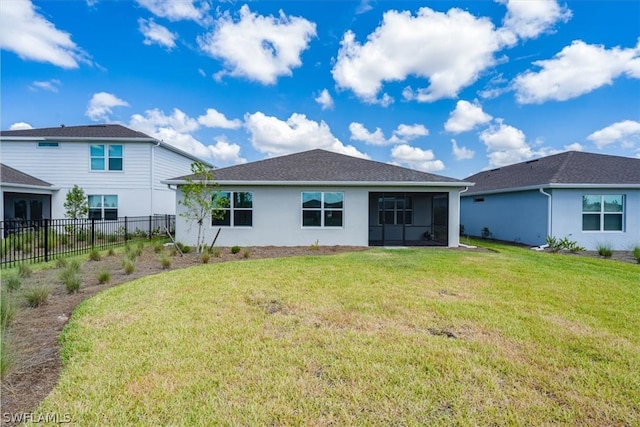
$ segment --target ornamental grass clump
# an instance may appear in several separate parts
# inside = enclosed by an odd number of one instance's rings
[[[200,253],[200,258],[203,264],[207,264],[210,260],[211,256],[211,254],[207,251]]]
[[[609,258],[612,256],[613,252],[610,245],[608,244],[599,244],[597,247],[598,254],[603,257],[605,258]]]
[[[171,267],[172,263],[171,257],[166,254],[166,253],[162,253],[159,259],[160,263],[162,269],[168,269]]]
[[[105,270],[102,270],[98,273],[97,278],[99,284],[104,284],[108,282],[111,278],[111,274],[109,271]]]
[[[125,257],[122,261],[122,265],[124,272],[128,275],[132,274],[135,270],[136,266],[135,260]]]
[[[640,263],[640,246],[637,246],[632,249],[632,254],[634,258],[635,258],[638,263]]]
[[[29,307],[34,308],[38,307],[44,304],[47,300],[50,294],[51,290],[49,286],[43,285],[35,285],[28,288],[24,290],[24,296],[26,303]]]
[[[32,273],[32,268],[28,265],[23,263],[18,265],[18,275],[22,278],[26,278],[31,277]]]
[[[16,291],[20,289],[22,285],[22,278],[20,275],[16,274],[12,274],[7,277],[7,278],[3,280],[4,286],[8,291]]]
[[[59,278],[64,285],[67,292],[71,294],[79,291],[81,280],[79,275],[79,271],[75,269],[70,265],[59,273]]]
[[[102,258],[100,251],[97,249],[95,248],[91,250],[89,256],[89,260],[94,261],[100,261]]]

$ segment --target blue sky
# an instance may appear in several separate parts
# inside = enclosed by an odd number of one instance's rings
[[[640,1],[583,1],[528,0],[462,1],[276,1],[116,0],[58,1],[1,0],[0,7],[1,87],[1,129],[6,130],[118,122],[174,145],[221,167],[314,148],[322,148],[461,179],[479,171],[572,149],[640,158]]]

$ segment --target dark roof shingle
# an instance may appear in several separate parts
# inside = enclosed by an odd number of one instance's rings
[[[69,126],[63,126],[51,128],[0,131],[0,137],[41,137],[64,138],[136,138],[153,139],[145,134],[117,124],[101,124],[99,125]]]
[[[640,159],[592,153],[569,151],[554,155],[478,173],[465,179],[467,181],[475,182],[475,186],[471,188],[465,195],[483,192],[489,192],[528,187],[544,186],[551,184],[615,184],[622,185],[635,184],[640,185]]]
[[[215,181],[248,181],[309,182],[425,182],[458,183],[460,180],[383,163],[331,152],[319,149],[307,151],[213,170],[213,177]],[[188,177],[179,177],[174,180],[181,180]]]
[[[51,188],[52,184],[8,166],[0,163],[0,182],[4,184],[16,184],[34,186],[47,186]]]

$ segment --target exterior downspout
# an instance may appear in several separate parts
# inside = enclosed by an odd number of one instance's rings
[[[543,188],[539,188],[540,193],[548,197],[548,204],[547,225],[547,236],[551,237],[553,236],[552,227],[552,199],[551,194],[545,192]]]
[[[150,191],[151,189],[150,196],[150,210],[149,214],[150,216],[154,215],[154,191],[155,193],[154,184],[154,166],[155,160],[154,149],[160,145],[160,141],[157,141],[157,143],[151,146],[150,163]]]

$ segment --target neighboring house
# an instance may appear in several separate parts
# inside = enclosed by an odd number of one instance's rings
[[[1,219],[19,218],[27,220],[47,218],[64,218],[65,211],[63,206],[68,191],[76,184],[83,189],[88,198],[91,218],[108,220],[126,216],[144,216],[158,214],[175,214],[175,193],[160,181],[174,176],[191,173],[191,163],[199,159],[159,140],[117,124],[108,125],[64,126],[54,128],[0,131],[0,158],[14,176],[20,171],[24,176],[15,182],[2,180],[3,194],[3,210]]]
[[[51,211],[51,203],[52,195],[59,189],[49,183],[3,164],[0,164],[0,184],[2,196],[0,200],[0,210],[3,214],[2,218],[11,220],[16,219],[28,219],[39,220],[44,218],[47,213]]]
[[[554,155],[478,173],[465,179],[476,184],[461,196],[461,223],[466,234],[480,236],[489,232],[492,238],[532,245],[544,245],[547,237],[566,238],[591,251],[602,245],[610,245],[613,249],[626,250],[640,243],[640,159],[573,151]]]
[[[213,181],[220,185],[217,197],[225,197],[230,201],[222,220],[211,220],[205,227],[207,244],[211,244],[220,229],[216,245],[225,246],[305,246],[313,244],[367,246],[372,245],[405,246],[428,245],[459,246],[459,192],[473,184],[454,179],[322,150],[304,152],[213,170]],[[176,196],[178,200],[176,227],[177,240],[190,245],[196,245],[198,225],[179,215],[183,211],[181,186],[187,182],[184,177],[163,181],[177,187]]]

